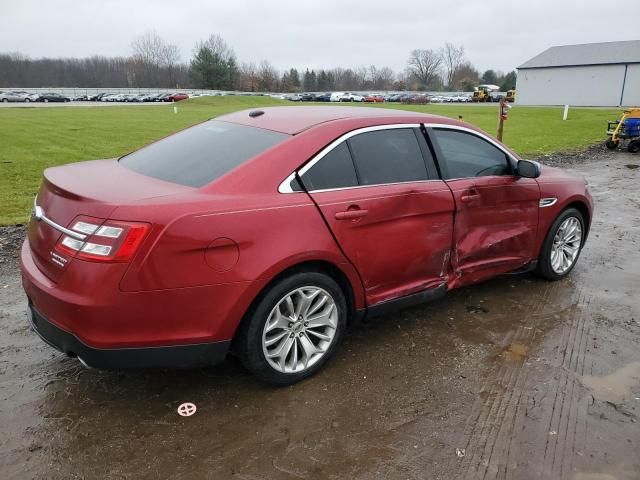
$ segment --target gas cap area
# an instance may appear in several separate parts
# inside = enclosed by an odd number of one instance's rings
[[[205,261],[209,267],[218,272],[225,272],[230,270],[237,264],[240,255],[238,244],[230,238],[220,237],[212,241],[205,250]]]

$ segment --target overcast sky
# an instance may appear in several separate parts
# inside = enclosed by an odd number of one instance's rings
[[[400,1],[298,0],[285,1],[231,0],[0,0],[0,52],[19,52],[32,57],[71,57],[95,55],[130,55],[131,39],[152,29],[165,39],[179,46],[183,60],[190,58],[195,42],[218,32],[235,51],[240,62],[268,59],[278,69],[290,68],[351,67],[366,65],[388,66],[396,70],[404,69],[410,50],[417,48],[438,48],[446,42],[464,45],[467,58],[481,71],[490,68],[509,71],[550,46],[593,42],[640,39],[638,23],[624,27],[624,15],[612,18],[610,10],[602,0],[556,0],[512,1],[486,0],[460,1],[404,0]],[[635,2],[617,3],[623,9]]]

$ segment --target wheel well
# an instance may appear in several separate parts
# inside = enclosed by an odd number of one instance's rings
[[[270,280],[256,296],[245,313],[234,335],[234,339],[242,329],[243,324],[247,322],[260,299],[264,296],[271,286],[283,278],[287,277],[296,273],[305,272],[318,272],[326,274],[338,283],[345,296],[348,311],[347,322],[348,327],[356,319],[355,299],[352,286],[346,275],[336,266],[330,262],[318,260],[319,261],[307,261],[292,266],[284,270]]]
[[[589,211],[585,203],[578,201],[576,201],[567,205],[563,210],[563,211],[570,208],[574,208],[578,210],[582,214],[586,229],[585,240],[588,235],[591,220],[590,218]]]

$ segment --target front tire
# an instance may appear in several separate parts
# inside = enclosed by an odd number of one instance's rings
[[[574,267],[577,262],[584,243],[586,232],[585,220],[582,214],[574,207],[563,211],[555,220],[546,237],[537,265],[537,273],[548,280],[554,281],[566,277]]]
[[[636,153],[640,152],[640,139],[638,140],[634,140],[630,141],[627,147],[628,152],[632,153]]]
[[[319,272],[300,272],[284,278],[272,285],[259,299],[257,303],[248,314],[239,332],[237,347],[240,358],[246,367],[261,380],[272,385],[282,386],[293,384],[316,373],[329,359],[334,353],[346,329],[347,310],[346,299],[340,287],[331,277]]]
[[[617,148],[619,143],[618,141],[614,141],[610,138],[605,141],[605,145],[607,149],[612,150],[618,149]]]

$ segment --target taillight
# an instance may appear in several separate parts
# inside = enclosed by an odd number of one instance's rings
[[[131,259],[147,234],[150,227],[148,223],[105,220],[90,217],[80,216],[73,221],[70,227],[71,232],[62,235],[55,248],[60,252],[76,258],[94,261],[115,262],[125,262]]]

